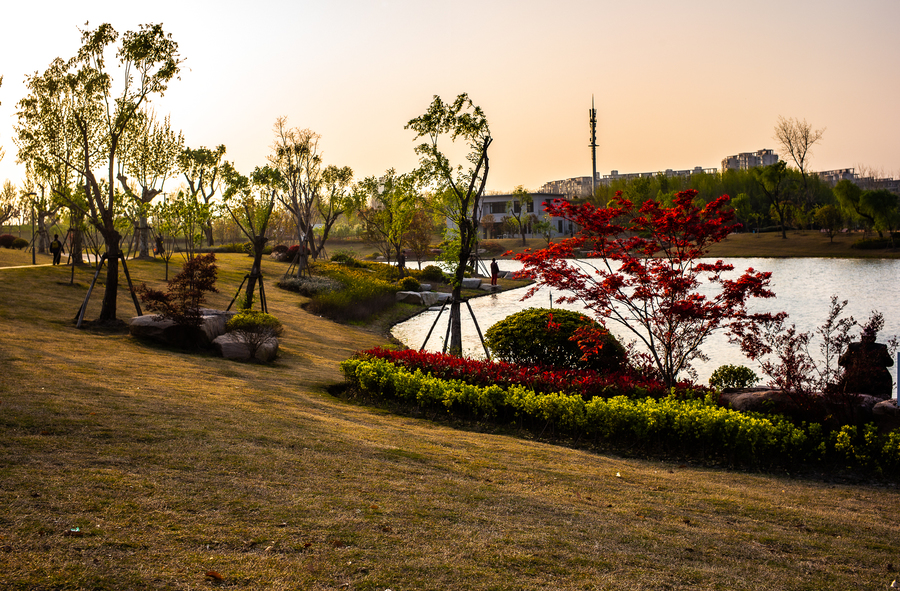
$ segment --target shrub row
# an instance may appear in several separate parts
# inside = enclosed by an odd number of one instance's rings
[[[388,360],[362,355],[343,362],[341,368],[350,384],[366,394],[377,397],[393,397],[426,409],[438,409],[463,416],[504,423],[517,422],[522,427],[600,442],[622,448],[653,453],[675,454],[763,468],[799,466],[814,463],[866,470],[896,477],[900,464],[900,429],[881,435],[873,425],[863,427],[847,426],[830,431],[817,424],[795,425],[786,419],[739,412],[717,406],[713,395],[685,400],[670,396],[662,399],[615,397],[608,399],[597,397],[587,400],[576,394],[553,393],[541,394],[519,384],[505,388],[498,385],[478,386],[459,380],[439,378],[419,370],[411,371]]]
[[[0,247],[16,249],[21,249],[29,246],[29,241],[10,234],[2,234],[0,237]]]
[[[332,280],[341,284],[341,289],[315,293],[307,306],[310,312],[343,321],[364,321],[373,314],[378,313],[395,305],[398,286],[382,278],[387,273],[377,267],[387,267],[387,265],[373,265],[374,269],[370,269],[368,265],[357,268],[329,262],[315,262],[310,265],[312,273]]]
[[[660,381],[629,368],[611,373],[604,373],[593,370],[548,368],[464,358],[438,353],[375,348],[364,352],[360,355],[384,359],[412,371],[418,370],[441,379],[457,379],[470,384],[484,386],[494,384],[504,387],[520,385],[540,393],[560,392],[567,394],[578,394],[588,400],[596,396],[607,397],[622,395],[633,397],[662,397],[670,393]],[[694,396],[694,389],[687,383],[677,385],[672,393],[681,398]]]

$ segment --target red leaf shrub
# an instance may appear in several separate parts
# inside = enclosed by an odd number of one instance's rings
[[[357,354],[384,359],[413,371],[417,369],[441,379],[462,381],[469,384],[480,386],[497,385],[503,387],[521,385],[542,394],[557,393],[581,395],[586,401],[596,396],[606,398],[617,396],[662,398],[670,392],[661,381],[632,367],[609,373],[602,373],[592,370],[576,370],[529,366],[464,358],[438,353],[420,352],[413,350],[391,350],[378,347]],[[687,395],[688,390],[694,392],[706,389],[683,381],[675,387],[675,393]]]

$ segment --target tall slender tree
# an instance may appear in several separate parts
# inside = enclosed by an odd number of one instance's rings
[[[44,73],[27,77],[28,95],[19,102],[17,131],[21,150],[30,151],[36,143],[52,147],[47,158],[60,161],[83,178],[86,214],[89,221],[102,235],[108,260],[105,290],[98,322],[115,321],[118,286],[118,263],[121,235],[118,220],[121,205],[116,193],[117,162],[123,137],[142,107],[155,95],[162,95],[179,72],[181,61],[177,45],[159,24],[142,25],[138,31],[129,31],[120,36],[110,24],[102,24],[97,29],[82,31],[82,44],[75,57],[67,61],[57,58]],[[119,65],[120,91],[115,94],[112,74],[107,64],[108,54],[114,49]],[[71,155],[56,149],[58,138],[63,134],[77,138],[77,148]],[[73,201],[71,206],[83,206]]]
[[[444,212],[455,227],[459,244],[458,256],[453,276],[453,296],[451,306],[451,332],[449,350],[451,354],[462,355],[461,319],[460,310],[462,282],[466,267],[477,243],[479,203],[483,195],[489,172],[488,148],[493,141],[487,119],[482,109],[474,104],[466,93],[457,96],[452,103],[445,103],[436,94],[426,113],[409,121],[406,127],[416,132],[415,139],[426,138],[415,149],[420,158],[420,173],[425,180],[433,184],[437,192],[451,196],[445,201]],[[453,142],[461,139],[468,148],[467,160],[470,166],[466,169],[460,164],[454,167],[445,155],[442,140]]]
[[[292,215],[296,226],[297,239],[301,246],[298,250],[296,273],[298,277],[307,266],[309,255],[317,251],[313,232],[317,202],[322,183],[322,158],[318,151],[319,135],[308,129],[288,128],[286,117],[279,117],[274,125],[275,141],[272,154],[268,158],[271,167],[279,172],[280,179],[283,184],[279,193],[279,200]]]
[[[163,192],[165,183],[175,173],[177,156],[181,153],[184,142],[182,133],[172,130],[169,116],[159,121],[152,109],[143,109],[132,118],[129,132],[123,136],[117,176],[123,191],[131,198],[134,209],[133,221],[138,244],[138,258],[149,258],[152,238],[148,220],[152,201]]]
[[[202,200],[210,214],[214,214],[213,201],[218,191],[225,164],[224,157],[226,150],[225,145],[220,145],[213,149],[202,146],[196,149],[185,147],[178,156],[177,160],[179,169],[184,176],[191,195],[196,201]],[[203,227],[208,247],[214,245],[213,226],[214,215],[211,215]]]

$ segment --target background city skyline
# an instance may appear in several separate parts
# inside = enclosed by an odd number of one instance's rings
[[[25,96],[24,75],[43,71],[54,57],[71,58],[80,44],[79,28],[110,22],[120,34],[148,22],[162,22],[185,59],[181,76],[153,106],[160,117],[170,114],[173,128],[182,130],[188,147],[227,145],[227,157],[245,174],[266,162],[276,117],[287,116],[289,125],[317,131],[325,163],[353,167],[356,181],[393,167],[403,173],[417,166],[412,132],[403,125],[424,112],[435,93],[447,101],[464,91],[485,110],[493,136],[488,190],[504,192],[520,184],[535,190],[548,181],[591,175],[588,114],[593,95],[598,115],[597,173],[719,167],[724,156],[778,146],[773,131],[778,116],[806,119],[814,128],[827,128],[822,142],[813,149],[812,170],[867,166],[889,176],[900,172],[900,118],[895,97],[900,96],[900,40],[893,30],[900,21],[900,3],[882,0],[759,2],[747,6],[705,1],[674,3],[652,0],[624,3],[565,0],[555,3],[463,0],[453,3],[408,0],[308,2],[264,0],[249,5],[238,2],[175,2],[164,0],[143,6],[100,1],[84,7],[68,3],[21,3],[4,11],[7,29],[0,38],[0,143],[7,155],[0,163],[0,178],[19,183],[24,174],[13,143],[16,103]],[[177,178],[166,189],[178,188]]]

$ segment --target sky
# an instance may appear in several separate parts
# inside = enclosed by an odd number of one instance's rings
[[[779,116],[804,120],[826,132],[810,157],[813,171],[862,166],[886,176],[900,176],[900,34],[900,3],[895,0],[761,0],[752,3],[655,0],[458,0],[453,2],[426,0],[303,0],[106,2],[81,3],[33,0],[4,7],[0,38],[0,144],[7,154],[0,164],[0,178],[19,183],[24,175],[13,141],[17,102],[25,96],[24,76],[44,71],[55,57],[73,57],[80,43],[79,29],[109,22],[120,34],[144,23],[161,23],[177,42],[184,62],[180,76],[153,105],[158,115],[169,115],[189,147],[226,145],[228,158],[245,174],[264,164],[273,142],[272,126],[283,115],[289,126],[318,132],[324,163],[352,167],[357,180],[393,169],[404,173],[416,167],[414,133],[403,126],[426,110],[435,94],[447,101],[464,92],[485,111],[491,131],[489,191],[509,191],[519,185],[534,190],[549,181],[591,174],[589,111],[593,97],[597,111],[597,171],[602,174],[719,167],[724,156],[778,146],[773,131]]]

